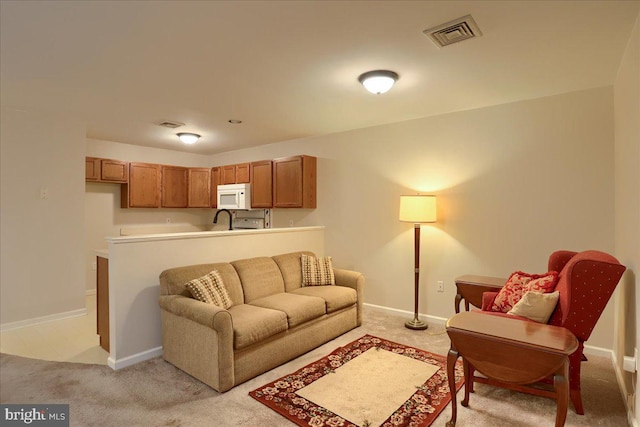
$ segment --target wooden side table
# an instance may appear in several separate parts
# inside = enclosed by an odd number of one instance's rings
[[[474,312],[463,312],[455,315],[446,322],[446,329],[452,343],[447,358],[447,371],[452,401],[452,417],[446,426],[452,427],[456,425],[457,409],[454,367],[458,357],[462,357],[465,380],[465,395],[461,404],[467,408],[469,401],[469,393],[474,381],[511,388],[516,390],[556,399],[557,409],[555,427],[561,427],[565,424],[569,398],[569,357],[578,347],[578,340],[567,328],[516,319],[507,318]],[[554,380],[553,390],[541,390],[523,386],[537,382],[552,375]],[[471,367],[487,377],[482,379],[472,374]]]
[[[485,292],[496,292],[500,290],[508,279],[473,275],[463,275],[465,276],[458,277],[455,282],[457,290],[457,294],[455,298],[455,312],[460,313],[460,302],[464,298],[466,311],[469,311],[469,304],[481,309],[482,304],[482,294]]]

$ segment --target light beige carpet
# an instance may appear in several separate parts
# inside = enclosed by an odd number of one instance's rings
[[[418,388],[437,372],[439,367],[382,349],[371,348],[337,369],[334,373],[326,375],[295,393],[360,426],[364,425],[379,426],[388,418],[407,400],[415,393]]]
[[[291,422],[248,396],[248,392],[305,366],[365,334],[369,334],[443,355],[449,350],[449,340],[442,326],[432,325],[425,331],[414,331],[404,328],[405,316],[391,314],[365,306],[364,325],[300,357],[221,394],[158,358],[116,371],[105,366],[43,361],[2,354],[0,358],[0,403],[70,403],[70,426],[119,427],[123,426],[220,427],[292,427]],[[458,405],[458,427],[515,427],[552,426],[555,415],[555,401],[478,384],[467,409]],[[589,356],[589,361],[582,364],[583,400],[586,414],[580,417],[570,406],[565,427],[601,426],[606,427],[628,427],[626,412],[611,363],[609,358]],[[432,427],[444,427],[451,414],[448,406],[433,423]],[[464,393],[458,392],[458,402]]]

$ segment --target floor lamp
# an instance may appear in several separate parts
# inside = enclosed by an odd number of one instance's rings
[[[418,315],[419,297],[419,274],[420,252],[420,228],[422,223],[436,222],[436,197],[425,195],[409,195],[400,197],[400,203],[399,220],[405,222],[410,222],[414,223],[414,239],[415,267],[414,316],[413,320],[408,321],[404,324],[408,329],[421,330],[427,329],[428,325],[419,319]]]

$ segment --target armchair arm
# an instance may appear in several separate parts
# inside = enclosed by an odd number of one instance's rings
[[[492,292],[484,292],[482,295],[482,303],[481,310],[484,311],[491,311],[491,308],[495,299],[498,294],[498,292],[490,291]]]
[[[231,316],[229,312],[224,309],[211,304],[207,304],[191,298],[180,295],[164,295],[159,297],[159,304],[161,308],[175,315],[186,318],[195,322],[213,329],[217,331],[232,330]]]

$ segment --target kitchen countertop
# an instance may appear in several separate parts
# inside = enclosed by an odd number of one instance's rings
[[[319,230],[324,230],[325,226],[308,226],[306,227],[291,227],[263,229],[222,230],[193,232],[182,232],[151,234],[146,234],[112,237],[106,237],[107,242],[111,244],[117,244],[133,242],[170,240],[187,239],[191,239],[237,235],[239,236],[251,234],[265,234],[302,231]]]
[[[107,259],[109,258],[109,254],[108,249],[94,249],[94,252],[97,257],[105,258]]]

